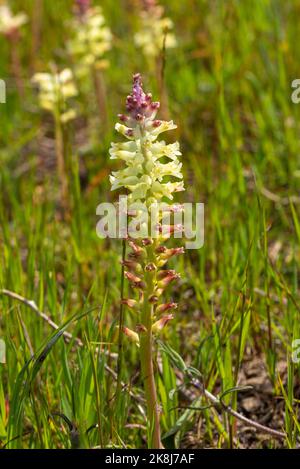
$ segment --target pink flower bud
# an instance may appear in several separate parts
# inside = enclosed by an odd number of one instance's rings
[[[159,232],[163,234],[164,235],[168,235],[176,233],[183,232],[183,225],[181,224],[177,224],[175,225],[160,225],[159,228]]]
[[[146,238],[142,240],[142,242],[143,246],[147,246],[153,244],[153,240],[149,239],[150,238]]]
[[[160,106],[160,102],[152,102],[151,94],[147,94],[143,91],[142,84],[141,75],[137,73],[133,75],[133,87],[131,95],[127,96],[126,105],[126,109],[129,115],[125,117],[127,122],[129,120],[132,127],[136,127],[138,123],[144,122],[143,121],[148,118],[154,118]],[[124,121],[123,115],[121,115],[123,120]]]
[[[158,273],[157,277],[159,280],[163,279],[168,276],[176,275],[176,274],[175,270],[162,270]]]
[[[160,258],[166,260],[167,260],[173,256],[177,255],[184,254],[184,248],[182,247],[167,249],[162,246],[157,249],[157,253],[160,253]]]
[[[183,211],[184,209],[183,205],[181,204],[173,204],[168,206],[166,205],[162,208],[162,212],[165,213],[179,213]]]
[[[125,267],[129,269],[131,271],[137,271],[137,272],[141,271],[141,266],[136,261],[128,259],[128,260],[121,261],[121,264]]]
[[[145,287],[145,283],[140,278],[136,276],[133,273],[126,271],[125,270],[124,274],[126,278],[127,278],[134,288],[144,289]]]
[[[158,297],[157,295],[153,295],[148,298],[149,303],[154,304],[158,302]]]
[[[171,314],[164,316],[161,318],[156,322],[152,325],[152,329],[153,333],[157,333],[161,331],[169,321],[173,319],[175,317]]]
[[[125,299],[121,300],[121,303],[125,305],[131,309],[136,310],[138,306],[138,302],[136,300],[132,299]]]
[[[129,339],[131,341],[138,344],[139,342],[139,337],[137,333],[128,328],[124,326],[122,330],[123,330],[123,332]]]
[[[147,331],[146,327],[142,324],[137,324],[136,327],[136,331],[139,333],[143,333]]]
[[[156,309],[156,313],[159,314],[163,313],[171,309],[177,309],[178,305],[177,303],[169,302],[170,303],[160,304]]]
[[[151,271],[155,271],[156,269],[156,267],[154,263],[150,263],[145,266],[145,270],[149,272]]]
[[[75,3],[77,7],[77,12],[78,10],[79,15],[85,15],[90,7],[90,0],[75,0]]]
[[[144,253],[145,255],[145,250],[139,246],[133,241],[129,241],[128,243],[129,245],[132,249],[134,253],[137,257],[142,256]]]
[[[180,275],[176,273],[174,272],[176,271],[170,271],[170,273],[163,278],[163,279],[158,282],[158,287],[163,289],[164,288],[169,285],[172,281],[177,279],[180,278]]]

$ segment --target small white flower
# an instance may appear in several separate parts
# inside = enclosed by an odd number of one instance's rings
[[[163,9],[159,7],[153,7],[155,8],[148,11],[144,11],[141,15],[141,24],[140,31],[134,35],[135,44],[142,49],[144,53],[147,57],[154,58],[160,54],[164,46],[167,48],[173,48],[177,45],[176,39],[172,31],[173,27],[173,23],[171,19],[166,17],[162,17],[163,13]]]
[[[87,76],[90,72],[90,67],[93,66],[96,68],[107,68],[108,64],[108,61],[103,59],[104,54],[112,48],[112,35],[110,29],[105,24],[105,19],[102,13],[102,8],[98,6],[93,8],[89,8],[85,14],[80,19],[74,20],[73,24],[74,36],[68,45],[71,54],[74,58],[76,63],[76,71],[79,76]]]
[[[18,13],[20,14],[13,15],[10,9],[7,5],[4,5],[0,6],[0,32],[4,34],[9,34],[13,32],[15,30],[17,30],[28,21],[27,15],[23,13]]]
[[[66,109],[66,104],[67,100],[77,95],[76,87],[73,79],[73,75],[71,69],[65,69],[60,73],[53,74],[49,73],[36,73],[31,80],[39,86],[39,101],[41,108],[49,111],[55,114],[60,113],[61,121],[65,123],[75,118],[77,113],[72,109]]]

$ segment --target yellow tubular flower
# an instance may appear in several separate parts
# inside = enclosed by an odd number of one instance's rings
[[[71,98],[76,96],[77,92],[73,77],[72,71],[69,69],[65,69],[60,73],[56,73],[52,74],[48,73],[38,73],[34,75],[32,81],[39,85],[39,101],[41,108],[51,112],[51,113],[55,114],[59,113],[61,121],[64,123],[76,117],[76,112],[72,109],[66,109],[66,102]]]
[[[89,75],[91,67],[102,69],[108,67],[108,61],[104,57],[105,53],[111,49],[112,35],[110,29],[105,25],[105,21],[101,7],[98,6],[93,8],[89,8],[85,11],[75,20],[73,25],[74,33],[74,37],[69,43],[69,49],[72,56],[75,58],[76,70],[79,76]]]
[[[14,33],[14,31],[18,30],[23,24],[27,23],[28,19],[26,14],[22,13],[17,14],[13,15],[11,11],[7,5],[3,5],[1,6],[0,7],[0,32],[6,35],[9,35]]]
[[[173,48],[177,45],[175,36],[172,32],[173,28],[173,23],[171,19],[163,16],[164,11],[162,7],[153,2],[144,1],[144,8],[141,14],[141,26],[140,31],[136,33],[134,39],[137,46],[141,48],[146,56],[152,58],[158,57],[162,50],[165,40],[165,48]]]

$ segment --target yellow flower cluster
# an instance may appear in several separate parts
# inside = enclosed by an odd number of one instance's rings
[[[173,23],[171,19],[167,17],[163,17],[163,8],[154,4],[153,6],[142,11],[141,16],[141,24],[140,31],[136,33],[134,39],[137,46],[141,48],[146,56],[152,58],[158,57],[162,50],[164,45],[167,48],[172,48],[176,46],[176,39],[172,31],[173,27]]]
[[[51,112],[64,123],[69,121],[76,117],[76,113],[75,110],[67,108],[67,101],[71,98],[76,96],[77,92],[73,77],[72,71],[69,69],[65,69],[60,73],[38,73],[34,75],[32,81],[39,85],[39,101],[41,108]]]
[[[85,13],[85,14],[76,19],[73,24],[74,33],[74,37],[69,43],[69,50],[75,61],[76,72],[80,76],[89,75],[91,67],[102,69],[108,67],[108,61],[102,57],[106,52],[111,49],[112,37],[111,31],[105,24],[105,19],[103,15],[101,7],[98,6],[93,8],[89,8]]]
[[[124,187],[131,192],[129,199],[132,202],[147,200],[148,203],[155,203],[164,197],[173,200],[173,193],[184,190],[183,179],[181,171],[182,163],[177,159],[181,154],[178,141],[169,145],[164,141],[157,141],[158,136],[163,132],[177,128],[173,121],[162,121],[154,119],[160,104],[151,101],[151,95],[146,95],[142,90],[140,75],[136,74],[134,80],[133,93],[127,97],[127,108],[129,116],[120,115],[120,119],[129,125],[117,123],[115,127],[117,131],[126,137],[128,141],[120,143],[112,143],[110,151],[111,159],[120,159],[126,163],[127,168],[112,172],[110,179],[112,190]]]
[[[17,14],[13,15],[10,9],[7,5],[1,5],[0,8],[0,32],[6,35],[8,35],[19,29],[23,24],[27,23],[28,19],[26,14],[22,13]]]

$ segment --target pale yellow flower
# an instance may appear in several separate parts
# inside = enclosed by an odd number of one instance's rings
[[[72,71],[66,68],[62,72],[53,74],[49,73],[36,73],[31,80],[39,86],[39,101],[41,108],[49,111],[55,114],[59,114],[62,122],[67,122],[75,118],[76,114],[75,110],[66,108],[66,104],[69,99],[77,95],[77,90],[74,81]]]
[[[140,31],[135,34],[134,39],[136,45],[142,49],[144,54],[148,57],[153,58],[157,57],[162,52],[164,45],[166,49],[175,47],[177,43],[174,33],[172,32],[173,28],[173,23],[171,19],[166,17],[161,17],[163,10],[156,7],[153,15],[152,10],[142,12]]]
[[[135,75],[134,80],[133,94],[127,98],[127,108],[130,116],[120,116],[128,125],[117,123],[115,129],[130,141],[111,144],[110,155],[111,159],[118,159],[125,162],[127,168],[114,171],[110,176],[112,191],[124,187],[130,191],[130,202],[141,201],[145,199],[158,201],[164,197],[172,200],[175,192],[184,190],[181,171],[182,165],[178,158],[181,154],[178,142],[168,144],[164,141],[157,141],[158,136],[163,132],[177,128],[173,121],[159,121],[154,119],[160,103],[152,103],[151,96],[144,93],[141,86],[140,75]]]
[[[111,49],[112,45],[112,35],[110,30],[105,24],[105,19],[102,13],[102,8],[98,6],[93,8],[89,8],[83,16],[73,21],[74,36],[68,45],[69,50],[75,61],[76,73],[81,76],[88,75],[92,66],[99,69],[108,67],[108,61],[102,58],[107,51]]]
[[[7,5],[1,5],[0,8],[0,32],[4,34],[9,34],[16,30],[17,30],[28,21],[27,15],[25,13],[21,13],[14,15],[13,14],[10,9]]]

